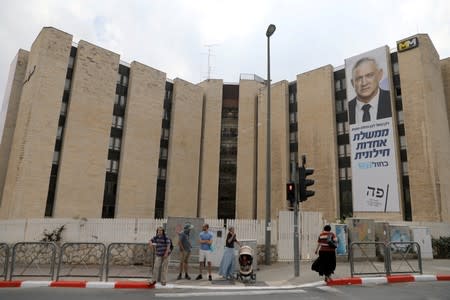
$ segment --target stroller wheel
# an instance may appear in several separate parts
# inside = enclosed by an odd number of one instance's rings
[[[251,278],[252,280],[256,280],[256,274],[251,274]]]

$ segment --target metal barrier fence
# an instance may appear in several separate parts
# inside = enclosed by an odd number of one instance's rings
[[[349,258],[350,262],[351,276],[358,275],[386,275],[406,273],[423,273],[420,246],[417,242],[391,242],[387,243],[379,242],[352,242],[350,245]],[[369,271],[355,271],[356,260],[364,263],[360,265],[364,268],[370,268]],[[412,260],[417,260],[417,268],[412,264]],[[407,266],[406,270],[401,268]]]
[[[47,242],[18,242],[13,247],[9,280],[12,280],[13,277],[48,277],[53,280],[56,258],[57,248],[56,244]],[[36,267],[31,274],[26,272],[31,270],[32,266]],[[41,269],[45,267],[48,270],[44,274]],[[15,274],[16,269],[20,269],[20,274]]]
[[[105,281],[107,281],[111,278],[149,278],[152,273],[154,265],[154,252],[148,243],[112,243],[107,247],[107,252],[105,268]],[[125,251],[130,251],[134,254],[130,257],[128,263],[118,256],[119,252],[118,249]],[[117,273],[111,274],[109,267],[113,264]]]
[[[10,247],[5,243],[0,243],[0,267],[3,262],[3,268],[0,268],[0,279],[7,280],[11,280],[15,277],[47,277],[51,280],[59,280],[64,277],[98,277],[101,282],[105,273],[104,281],[108,281],[109,278],[150,278],[153,270],[154,258],[154,250],[146,243],[112,243],[107,247],[102,243],[64,243],[60,247],[54,243],[50,242],[20,242],[12,245],[12,253],[10,257]]]
[[[106,250],[106,246],[101,243],[64,243],[61,248],[59,258],[56,280],[62,277],[99,277],[99,280],[102,280]],[[62,265],[69,265],[67,272],[63,274]],[[73,272],[78,266],[84,266],[82,271],[77,270],[77,273]],[[98,274],[92,274],[92,271],[98,271]],[[96,264],[98,268],[93,268]]]
[[[9,248],[7,244],[5,243],[0,243],[0,265],[3,264],[3,270],[1,274],[0,272],[0,279],[2,276],[5,281],[7,278],[8,267],[9,259]]]

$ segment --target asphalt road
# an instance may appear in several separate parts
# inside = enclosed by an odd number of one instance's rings
[[[270,300],[276,299],[281,300],[302,299],[311,300],[324,299],[343,300],[354,299],[383,300],[392,299],[399,300],[450,299],[450,283],[446,281],[437,281],[433,282],[419,282],[366,286],[353,285],[349,286],[328,286],[282,289],[237,289],[233,290],[175,289],[152,289],[146,290],[116,289],[86,289],[64,288],[0,288],[0,299],[15,300],[109,300],[119,300],[178,299],[182,298],[189,299],[210,299],[217,298],[227,300],[249,300],[253,299]]]

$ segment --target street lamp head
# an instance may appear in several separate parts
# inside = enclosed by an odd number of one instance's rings
[[[277,27],[273,24],[270,24],[267,29],[266,34],[266,35],[268,38],[275,32],[276,28]]]

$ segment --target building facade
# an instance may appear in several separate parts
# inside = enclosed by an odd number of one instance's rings
[[[255,75],[242,75],[238,83],[229,84],[215,78],[195,84],[180,79],[168,80],[165,73],[135,61],[128,63],[122,62],[119,55],[84,41],[74,44],[71,35],[54,28],[48,27],[42,29],[29,51],[19,50],[12,63],[2,115],[2,136],[0,148],[0,219],[55,217],[116,218],[190,217],[264,219],[266,206],[267,96],[266,81]],[[379,88],[389,90],[391,115],[383,120],[373,120],[363,125],[351,124],[349,104],[355,84],[371,76],[354,77],[356,67],[363,54],[345,61],[345,66],[335,67],[328,65],[298,75],[295,80],[275,82],[271,87],[271,145],[271,216],[276,220],[279,211],[291,209],[286,197],[286,183],[291,180],[292,166],[298,166],[304,154],[307,158],[307,166],[315,170],[313,177],[315,196],[300,204],[301,210],[322,212],[329,221],[350,216],[383,220],[401,220],[450,222],[450,58],[441,60],[428,35],[418,34],[398,42],[395,52],[384,46],[366,54],[381,56],[384,79]]]

